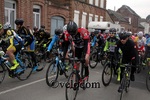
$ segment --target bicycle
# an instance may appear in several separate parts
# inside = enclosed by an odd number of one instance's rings
[[[102,61],[104,60],[103,57],[103,48],[101,47],[96,47],[94,51],[94,48],[91,54],[89,64],[90,68],[92,68],[92,69],[96,67],[99,62],[101,62],[102,65],[105,65],[106,62]]]
[[[71,73],[68,78],[65,92],[66,96],[66,100],[76,100],[77,94],[80,86],[84,91],[86,88],[86,82],[88,82],[88,78],[90,78],[88,76],[84,77],[86,76],[82,73],[86,73],[83,71],[85,71],[85,67],[84,64],[85,60],[84,59],[70,58],[70,62],[71,60],[73,64],[73,69]],[[81,63],[81,67],[82,65],[81,70],[81,75],[77,67],[74,63],[74,62],[78,62],[79,60]],[[74,93],[71,93],[71,89],[72,91]]]
[[[138,50],[138,62],[137,69],[137,73],[140,73],[143,68],[144,71],[145,66],[143,64],[143,58],[144,52],[140,50]]]
[[[120,96],[120,100],[122,100],[123,92],[125,91],[127,94],[130,84],[130,75],[131,71],[130,73],[132,65],[133,64],[123,64],[122,67],[124,66],[125,67],[124,71],[122,75],[123,75],[120,86],[119,88],[122,89],[117,91],[120,93],[121,93]]]
[[[113,73],[115,77],[116,74],[117,76],[117,71],[116,73],[117,69],[118,62],[116,61],[114,61],[114,53],[108,52],[107,58],[108,56],[106,63],[102,72],[102,82],[104,86],[108,86],[110,84],[112,77]],[[107,80],[105,80],[105,77],[107,77]],[[122,56],[118,57],[121,58],[121,57]]]
[[[147,63],[148,71],[146,77],[146,86],[148,91],[150,92],[150,58],[147,58]]]
[[[22,54],[19,52],[15,55],[15,58],[19,64],[19,66],[14,70],[10,70],[11,65],[12,66],[7,59],[8,59],[8,56],[6,54],[2,53],[4,51],[1,51],[2,55],[1,53],[0,60],[0,75],[1,73],[0,78],[0,83],[2,83],[2,81],[3,81],[5,77],[6,71],[8,71],[9,76],[13,78],[17,77],[18,79],[22,81],[28,79],[32,72],[32,66],[31,68],[32,64],[29,59],[28,61],[28,56],[24,55],[20,55]]]
[[[61,52],[57,52],[57,54],[55,51],[55,60],[53,57],[53,59],[49,65],[47,70],[46,73],[46,81],[47,85],[51,87],[55,87],[55,83],[57,83],[58,78],[59,74],[62,75],[64,75],[67,79],[68,77],[67,72],[69,72],[69,69],[66,70],[66,66],[62,61],[63,57],[62,59]],[[51,78],[48,77],[52,75],[55,75],[53,76],[55,77]]]

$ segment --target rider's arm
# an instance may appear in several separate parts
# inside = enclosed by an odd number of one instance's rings
[[[52,48],[55,42],[57,42],[58,38],[57,34],[56,36],[55,34],[54,37],[53,37],[51,42],[50,43],[48,47],[48,50],[46,51],[50,51]]]
[[[92,47],[95,46],[96,42],[96,38],[97,39],[95,35],[94,37],[91,45]]]
[[[105,48],[104,46],[104,51],[107,51],[108,49],[109,43],[106,39]]]

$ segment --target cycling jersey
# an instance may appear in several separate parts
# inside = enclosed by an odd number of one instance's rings
[[[90,38],[88,30],[84,28],[78,28],[77,33],[72,39],[73,39],[73,41],[75,48],[75,56],[79,58],[80,58],[86,55],[86,54],[90,54]]]
[[[34,40],[34,36],[32,35],[28,29],[23,26],[17,30],[18,35],[23,39],[25,47],[26,46],[27,46],[31,44]]]
[[[138,51],[145,51],[145,47],[143,46],[145,46],[145,42],[144,38],[140,39],[137,37],[135,39],[136,47]]]
[[[22,48],[23,44],[22,38],[18,36],[14,30],[7,30],[1,38],[2,40],[1,45],[4,52],[5,50],[5,52],[11,48],[15,48],[16,51],[18,51]]]
[[[116,46],[116,42],[117,44],[118,40],[115,36],[113,37],[109,37],[106,41],[104,49],[104,51],[115,52]]]
[[[128,39],[126,43],[124,44],[121,43],[121,41],[118,41],[117,44],[117,51],[118,51],[120,47],[121,50],[123,55],[122,59],[123,58],[122,60],[126,63],[129,63],[134,56],[136,58],[135,62],[137,59],[138,55],[135,44],[134,43],[132,40]]]

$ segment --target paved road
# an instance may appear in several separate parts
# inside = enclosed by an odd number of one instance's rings
[[[28,80],[24,81],[20,81],[17,79],[12,79],[7,76],[6,77],[4,81],[0,86],[0,100],[65,100],[65,88],[60,86],[57,88],[51,88],[46,85],[45,79],[46,67],[43,71],[34,73],[32,75]],[[89,81],[90,83],[94,82],[98,82],[100,83],[100,87],[96,88],[89,88],[85,90],[80,89],[78,93],[77,100],[119,100],[119,98],[120,94],[117,91],[119,85],[117,82],[116,84],[115,77],[109,86],[108,87],[104,87],[101,81],[102,66],[100,66],[100,64],[94,69],[90,69],[90,76]],[[131,86],[128,93],[125,93],[123,97],[123,100],[150,100],[150,94],[147,90],[145,84],[145,71],[141,72],[143,73],[137,74],[136,75],[136,80],[135,82],[131,82]],[[60,81],[61,82],[65,82],[66,80],[63,76],[59,79]]]

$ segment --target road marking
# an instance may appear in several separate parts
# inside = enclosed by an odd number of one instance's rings
[[[35,81],[34,81],[30,83],[29,83],[19,86],[16,87],[11,89],[0,92],[0,95],[13,91],[14,91],[21,88],[34,84],[45,80],[45,78]],[[51,78],[55,76],[55,75],[52,76],[48,78]]]

